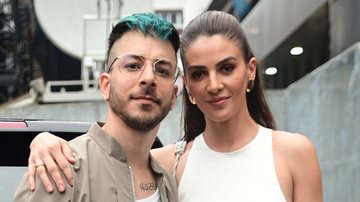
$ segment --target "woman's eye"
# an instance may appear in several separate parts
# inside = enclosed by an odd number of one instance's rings
[[[234,70],[234,66],[232,65],[225,65],[221,67],[221,71],[225,73],[230,73]]]
[[[202,78],[204,74],[202,73],[204,72],[199,71],[195,71],[190,74],[190,75],[192,79],[197,80]]]

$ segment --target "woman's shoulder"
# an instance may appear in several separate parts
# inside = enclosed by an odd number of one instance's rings
[[[194,141],[192,141],[188,143],[184,142],[181,142],[181,144],[170,144],[166,145],[163,147],[151,150],[151,153],[154,158],[159,161],[161,165],[165,167],[171,173],[175,162],[176,156],[175,154],[178,149],[182,147],[184,148],[184,150],[181,154],[181,159],[184,159],[183,156],[187,156],[188,153],[191,148],[192,142]]]
[[[288,131],[278,131],[274,130],[272,134],[273,134],[273,140],[275,148],[280,147],[278,148],[286,150],[289,152],[301,152],[305,150],[312,149],[313,145],[310,139],[306,136],[304,134],[287,132]]]
[[[273,131],[273,150],[286,159],[288,165],[292,168],[300,168],[310,162],[317,162],[317,156],[315,148],[313,144],[309,138],[303,134],[287,132],[285,131]]]
[[[169,144],[160,148],[152,149],[151,152],[152,156],[163,166],[167,169],[167,171],[171,172],[174,160],[175,160],[175,144]]]
[[[299,134],[282,131],[273,131],[273,150],[275,154],[275,161],[280,162],[278,165],[278,170],[283,171],[288,170],[291,176],[291,180],[293,184],[293,195],[301,196],[306,201],[311,198],[317,201],[321,201],[322,196],[321,179],[321,174],[320,167],[315,147],[309,138],[303,134]],[[285,177],[284,172],[280,172],[279,176]]]

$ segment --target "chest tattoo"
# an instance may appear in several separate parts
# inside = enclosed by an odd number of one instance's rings
[[[140,190],[143,191],[152,191],[156,190],[157,186],[157,184],[153,182],[149,183],[140,183]]]

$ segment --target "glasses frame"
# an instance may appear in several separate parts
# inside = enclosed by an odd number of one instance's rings
[[[156,72],[155,71],[155,64],[160,61],[165,61],[171,63],[169,64],[173,64],[174,63],[167,59],[158,58],[154,58],[141,55],[130,53],[125,53],[115,57],[111,63],[108,69],[107,68],[107,73],[110,73],[114,64],[116,61],[116,60],[120,59],[125,56],[128,55],[137,57],[141,58],[145,61],[147,60],[151,60],[152,62],[152,68],[153,72]],[[181,69],[178,66],[176,62],[175,65],[175,73],[173,77],[173,81],[172,81],[174,84],[181,73]],[[145,68],[145,65],[141,68],[143,72]],[[154,74],[156,79],[156,75],[155,73]]]

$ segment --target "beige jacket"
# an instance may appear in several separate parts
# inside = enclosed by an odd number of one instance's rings
[[[76,162],[73,167],[74,181],[74,186],[66,185],[66,190],[63,194],[55,191],[51,194],[47,193],[41,183],[39,177],[36,181],[37,184],[35,192],[30,192],[26,174],[24,176],[16,191],[14,198],[14,202],[27,201],[39,202],[44,201],[49,202],[53,201],[60,202],[64,201],[88,202],[92,201],[97,202],[103,201],[110,202],[128,202],[135,201],[135,195],[133,186],[132,173],[131,169],[126,161],[126,157],[121,147],[115,139],[105,133],[98,124],[93,124],[90,128],[87,134],[78,137],[71,141],[70,143],[76,155]],[[151,166],[156,176],[160,197],[162,202],[177,202],[177,187],[174,178],[165,171],[150,155]]]

